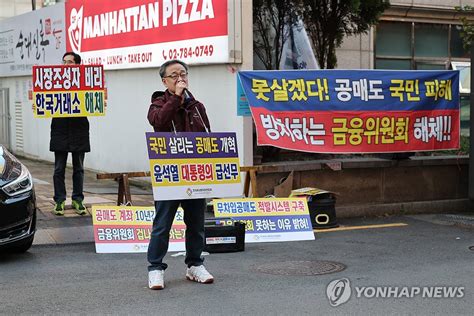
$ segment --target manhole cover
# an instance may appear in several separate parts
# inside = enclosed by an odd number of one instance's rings
[[[336,262],[328,261],[287,261],[283,262],[271,263],[252,267],[258,272],[276,275],[320,275],[338,272],[343,271],[346,267],[344,264]]]

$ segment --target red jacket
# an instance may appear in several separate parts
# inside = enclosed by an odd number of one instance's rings
[[[173,94],[172,94],[167,90],[162,94],[155,92],[152,97],[152,103],[150,106],[148,113],[148,120],[153,127],[155,132],[205,132],[207,126],[207,131],[210,131],[210,126],[204,105],[198,101],[188,92],[189,96],[182,105],[181,102],[181,98]]]

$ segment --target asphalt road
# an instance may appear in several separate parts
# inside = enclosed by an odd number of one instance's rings
[[[147,290],[146,254],[96,254],[93,243],[61,246],[35,246],[25,255],[0,255],[0,313],[5,315],[22,314],[182,314],[202,315],[244,314],[251,315],[358,314],[473,315],[474,274],[473,270],[474,252],[468,248],[474,245],[474,228],[445,225],[439,216],[401,217],[347,220],[343,223],[349,227],[368,225],[363,229],[318,233],[315,241],[256,244],[247,244],[245,252],[206,255],[206,265],[217,281],[211,285],[202,285],[185,280],[183,257],[166,257],[170,267],[165,274],[166,288],[161,291]],[[428,298],[419,294],[412,297],[391,298],[372,297],[371,289],[390,287],[398,296],[403,288],[443,292],[447,286],[456,287],[457,298]],[[340,272],[321,275],[300,275],[306,271],[280,270],[284,266],[295,268],[294,260],[302,264],[313,263],[318,260],[328,260],[344,264],[348,267]],[[331,306],[326,295],[327,286],[332,280],[346,278],[350,281],[352,294],[347,302],[336,307]],[[407,226],[375,228],[369,225],[402,223]],[[261,272],[267,265],[274,266],[266,273]],[[279,271],[288,272],[287,275],[275,275]]]

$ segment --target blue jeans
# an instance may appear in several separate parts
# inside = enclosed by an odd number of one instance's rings
[[[66,200],[65,172],[68,152],[55,152],[55,162],[53,179],[54,187],[54,200],[57,204]],[[78,201],[83,201],[84,199],[83,191],[84,173],[84,162],[85,152],[72,152],[73,172],[72,178],[73,184],[72,199]]]
[[[149,271],[156,270],[166,270],[167,264],[162,262],[168,250],[170,233],[171,226],[178,207],[180,203],[184,211],[184,221],[186,225],[185,239],[186,247],[186,255],[185,262],[188,267],[202,265],[204,260],[201,255],[205,245],[204,220],[206,205],[206,199],[192,199],[188,200],[155,201],[155,206],[156,214],[154,219],[150,242],[148,248],[148,260],[150,264],[148,268]]]

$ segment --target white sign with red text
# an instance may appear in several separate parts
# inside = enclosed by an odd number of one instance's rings
[[[66,47],[64,12],[65,8],[64,4],[60,3],[53,6],[24,14],[0,21],[0,77],[13,76],[20,76],[31,75],[33,65],[48,65],[61,63]]]
[[[153,67],[157,67],[167,60],[174,59],[180,59],[189,64],[218,63],[230,62],[229,55],[228,0],[104,0],[100,1],[90,0],[67,0],[66,7],[67,48],[80,54],[84,64],[103,64],[105,69],[115,69]]]

